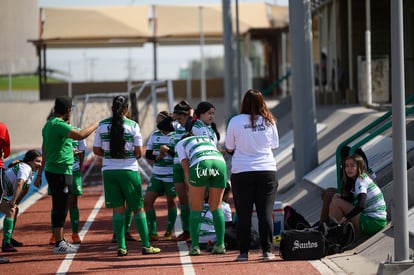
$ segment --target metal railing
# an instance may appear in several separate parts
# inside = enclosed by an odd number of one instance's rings
[[[378,128],[366,136],[361,139],[350,147],[349,154],[353,154],[356,150],[377,136],[389,129],[392,125],[392,121],[390,120],[386,122],[385,121],[392,116],[392,109],[377,119],[364,128],[359,131],[344,141],[337,147],[336,154],[336,160],[337,182],[337,186],[338,192],[341,192],[342,187],[341,184],[341,152],[344,147],[350,145],[350,143],[356,140],[362,136],[368,133],[372,128],[378,127]],[[406,115],[410,114],[414,112],[414,106],[406,108]],[[406,105],[414,101],[414,95],[407,98],[405,102]],[[378,126],[383,123],[385,123],[381,126]]]

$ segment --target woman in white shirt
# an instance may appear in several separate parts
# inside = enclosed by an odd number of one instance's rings
[[[231,180],[233,187],[233,192],[238,220],[238,238],[240,241],[240,254],[236,260],[239,261],[248,261],[249,244],[251,229],[251,218],[254,204],[256,207],[259,223],[259,230],[263,259],[268,260],[274,259],[274,255],[271,253],[273,229],[272,214],[278,183],[276,169],[276,162],[272,150],[278,148],[279,142],[276,120],[268,108],[260,91],[253,89],[249,89],[245,94],[242,102],[240,114],[233,117],[229,122],[226,135],[225,143],[227,152],[232,155]]]

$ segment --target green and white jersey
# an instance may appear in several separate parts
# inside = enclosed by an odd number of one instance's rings
[[[222,154],[217,148],[213,141],[207,136],[191,136],[183,139],[176,145],[177,150],[180,162],[185,158],[189,159],[189,166],[190,168],[195,165],[201,161],[206,160],[212,160],[221,161],[225,163],[225,161]]]
[[[386,203],[383,194],[381,190],[373,181],[367,174],[363,173],[360,177],[357,178],[355,183],[354,200],[355,203],[359,194],[363,193],[367,194],[365,210],[364,208],[363,212],[365,214],[371,217],[385,219],[387,215],[386,210]]]
[[[174,129],[175,127],[174,138],[174,144],[176,145],[182,138],[186,133],[186,131],[185,126],[182,125],[177,122],[178,123],[173,123]],[[175,150],[174,149],[175,154],[174,159],[174,164],[180,164],[180,160],[179,160],[177,151]]]
[[[142,138],[139,125],[134,121],[124,117],[124,121],[123,125],[124,129],[125,147],[126,158],[112,158],[110,154],[110,132],[111,122],[112,118],[110,117],[100,122],[96,131],[93,147],[98,147],[103,149],[104,153],[102,171],[109,170],[127,170],[138,171],[139,169],[137,160],[134,154],[135,146],[142,146]]]
[[[173,182],[173,157],[167,153],[164,158],[160,160],[155,160],[153,166],[152,177],[161,180],[165,182]],[[153,150],[153,154],[157,157],[160,153],[160,149],[161,145],[167,145],[170,149],[174,149],[175,145],[175,139],[174,141],[175,132],[171,132],[165,136],[161,131],[157,130],[151,134],[148,140],[147,145],[147,150]]]
[[[204,122],[199,119],[197,119],[194,123],[191,130],[195,137],[196,136],[207,136],[211,138],[216,145],[217,147],[218,142],[216,133],[214,131],[211,126],[206,125]]]
[[[85,140],[72,140],[72,144],[74,152],[75,151],[81,151],[85,152],[86,150],[86,144]],[[80,166],[80,160],[79,155],[75,155],[74,158],[73,171],[80,171],[81,167]],[[76,127],[72,127],[75,129],[80,130],[80,129]]]
[[[31,166],[26,163],[22,162],[19,163],[9,168],[4,171],[3,180],[3,186],[5,190],[4,191],[6,192],[5,196],[13,196],[16,188],[17,186],[17,182],[20,178],[24,182],[23,189],[24,189],[28,188],[31,183],[33,179],[33,174]]]

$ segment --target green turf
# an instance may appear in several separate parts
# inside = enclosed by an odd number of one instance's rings
[[[16,76],[12,78],[12,90],[38,90],[39,86],[39,79],[37,75],[32,75],[34,76]],[[9,90],[9,78],[7,77],[0,77],[0,90]],[[48,83],[57,83],[61,81],[52,78],[48,78]]]

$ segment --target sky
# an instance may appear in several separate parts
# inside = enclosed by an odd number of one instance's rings
[[[153,78],[153,46],[145,43],[143,47],[96,49],[48,49],[47,54],[48,68],[61,72],[54,76],[69,79],[74,82],[81,81],[123,81],[129,78],[141,80]],[[158,79],[174,79],[178,77],[180,68],[185,68],[193,59],[200,59],[201,55],[201,48],[197,46],[163,46],[157,48],[158,68]],[[180,0],[176,1],[168,0],[38,0],[39,7],[64,7],[87,6],[103,6],[114,5],[118,6],[129,5],[152,4],[217,4],[222,3],[222,0]],[[223,56],[224,48],[222,45],[207,45],[202,48],[204,58]],[[278,5],[288,6],[288,0],[271,0],[265,1],[243,0],[239,0],[238,3],[259,2],[265,2]],[[230,5],[235,5],[236,0],[232,0]]]

